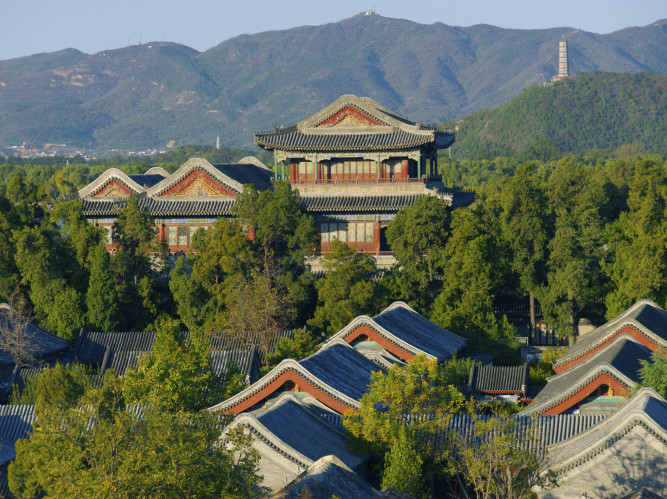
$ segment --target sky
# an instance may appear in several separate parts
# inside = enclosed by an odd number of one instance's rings
[[[667,17],[667,0],[516,0],[370,0],[366,2],[347,0],[34,0],[0,0],[0,61],[38,53],[74,48],[89,54],[150,41],[171,41],[204,51],[234,36],[273,30],[282,30],[305,25],[320,25],[345,19],[371,8],[381,16],[404,19],[426,24],[438,22],[456,26],[470,26],[483,23],[505,28],[532,29],[560,27],[576,28],[596,33],[607,33],[630,26],[643,26]]]

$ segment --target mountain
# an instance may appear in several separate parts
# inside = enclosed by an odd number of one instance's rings
[[[621,72],[667,72],[667,21],[602,35],[564,28],[537,30],[513,30],[484,25],[456,27],[438,23],[427,25],[375,15],[359,15],[339,22],[235,37],[201,53],[179,44],[155,42],[87,55],[73,49],[0,62],[0,147],[27,142],[35,144],[65,142],[98,149],[143,149],[163,146],[168,142],[213,144],[219,134],[224,146],[250,147],[253,131],[291,124],[312,114],[346,92],[369,97],[414,120],[433,123],[504,103],[527,87],[550,79],[556,72],[558,41],[564,33],[568,42],[571,73],[599,70]]]
[[[444,123],[443,128],[456,128],[456,140],[451,153],[458,158],[480,158],[506,154],[529,153],[548,159],[564,153],[581,154],[591,149],[615,149],[624,144],[636,144],[646,151],[667,151],[667,75],[658,73],[606,73],[597,71],[592,73],[583,73],[547,86],[533,86],[503,105],[490,110],[484,110]]]

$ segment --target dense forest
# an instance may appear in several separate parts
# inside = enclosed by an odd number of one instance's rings
[[[298,192],[282,181],[261,193],[247,186],[236,202],[234,217],[197,233],[192,252],[173,261],[156,241],[154,224],[132,199],[116,219],[112,238],[119,248],[112,256],[104,248],[105,233],[85,221],[79,203],[62,199],[110,166],[137,173],[155,164],[174,170],[187,154],[243,156],[245,151],[183,150],[146,162],[26,164],[0,164],[0,301],[8,301],[47,330],[73,341],[82,327],[91,330],[157,330],[154,351],[121,379],[110,373],[97,382],[82,369],[57,366],[36,378],[14,402],[33,403],[39,416],[34,437],[17,442],[17,457],[9,468],[10,489],[21,496],[119,491],[132,495],[163,495],[165,486],[191,496],[251,497],[261,491],[255,469],[258,457],[243,434],[227,435],[229,446],[214,446],[227,421],[200,410],[241,390],[245,381],[232,369],[223,381],[212,374],[208,344],[211,335],[222,335],[267,348],[267,332],[292,328],[293,339],[282,338],[266,357],[270,368],[285,358],[299,359],[314,352],[319,342],[339,330],[358,314],[374,315],[395,300],[403,300],[436,323],[469,339],[464,353],[492,352],[498,365],[519,363],[515,324],[496,312],[495,299],[506,294],[527,295],[540,303],[543,317],[563,335],[573,335],[581,318],[603,323],[642,297],[667,306],[667,160],[659,155],[628,156],[627,147],[608,154],[599,151],[547,161],[502,157],[476,162],[441,158],[440,169],[446,182],[476,189],[475,204],[453,210],[437,197],[423,196],[412,207],[401,210],[386,231],[398,262],[394,268],[379,273],[373,257],[334,241],[322,259],[327,273],[318,278],[306,267],[319,238],[312,219],[302,211]],[[419,356],[403,368],[397,366],[374,377],[358,413],[345,415],[344,424],[354,443],[376,463],[376,486],[399,488],[418,497],[445,490],[472,488],[491,477],[472,473],[479,462],[515,462],[517,471],[494,484],[496,497],[504,497],[502,490],[523,490],[550,477],[540,474],[540,457],[521,449],[514,441],[491,440],[488,448],[473,451],[462,435],[450,434],[447,446],[434,450],[431,444],[453,413],[473,417],[476,431],[513,434],[505,419],[477,420],[479,414],[507,414],[508,407],[469,402],[451,386],[466,382],[470,359],[454,359],[440,366]],[[413,414],[416,406],[440,416],[405,426],[397,415]],[[530,370],[533,384],[551,373],[548,360]],[[645,380],[665,392],[661,373],[647,366]],[[664,371],[664,360],[656,356],[653,364]],[[390,411],[376,411],[377,403],[389,404]],[[253,241],[247,237],[246,227],[256,230]]]
[[[186,328],[246,335],[269,328],[306,328],[318,340],[337,331],[357,314],[374,313],[400,298],[440,325],[476,340],[475,348],[492,349],[492,342],[512,339],[515,329],[502,317],[494,316],[494,299],[504,293],[528,293],[539,301],[544,317],[563,334],[573,334],[581,317],[596,322],[615,315],[642,296],[665,305],[666,163],[662,156],[608,157],[594,153],[584,156],[568,156],[559,160],[522,162],[512,158],[496,158],[475,164],[442,158],[440,168],[446,184],[464,185],[477,190],[477,200],[472,206],[451,211],[441,200],[429,197],[420,199],[413,207],[402,210],[387,229],[387,240],[396,253],[397,267],[379,275],[371,256],[354,253],[341,243],[322,258],[329,271],[319,280],[307,271],[307,260],[316,244],[316,231],[312,219],[301,211],[298,192],[279,182],[273,192],[244,191],[236,205],[236,216],[201,234],[192,253],[169,266],[155,242],[155,230],[148,213],[141,213],[133,202],[118,218],[114,235],[122,249],[111,256],[102,250],[103,234],[84,220],[77,202],[62,202],[64,195],[86,184],[110,164],[30,165],[0,165],[2,249],[0,253],[0,299],[21,298],[44,328],[72,340],[81,328],[110,330],[155,328],[156,321],[167,318],[179,321]],[[152,163],[175,169],[189,149]],[[128,163],[120,166],[128,172],[145,171],[149,164]],[[254,226],[257,237],[251,242],[243,233],[245,227]],[[251,321],[240,308],[253,302]],[[226,158],[244,152],[227,151]]]

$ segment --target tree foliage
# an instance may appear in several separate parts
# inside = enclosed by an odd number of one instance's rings
[[[57,496],[74,496],[169,497],[180,496],[204,497],[219,496],[242,498],[251,496],[258,482],[255,472],[258,456],[250,450],[248,438],[240,433],[230,439],[230,448],[220,444],[219,440],[224,422],[205,412],[170,412],[159,406],[147,405],[126,407],[121,380],[111,373],[106,375],[102,387],[83,390],[63,369],[58,369],[44,372],[36,407],[37,417],[31,438],[16,442],[17,457],[9,466],[9,487],[16,497]]]

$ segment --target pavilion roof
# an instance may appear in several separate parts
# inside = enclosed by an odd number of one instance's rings
[[[126,187],[128,191],[135,195],[144,195],[149,198],[157,198],[198,169],[204,172],[229,191],[235,194],[242,192],[244,184],[252,184],[259,190],[265,190],[271,187],[272,172],[255,157],[245,157],[236,164],[218,164],[214,165],[202,158],[191,158],[173,173],[169,175],[163,168],[152,168],[144,174],[134,175],[129,175],[116,168],[111,168],[107,170],[85,187],[78,191],[78,196],[82,201],[90,200],[112,182],[119,182]],[[234,196],[201,196],[205,198],[229,198]],[[118,201],[118,198],[112,198],[106,202]],[[165,205],[152,208],[166,209]]]
[[[469,382],[467,389],[469,393],[500,394],[517,394],[526,395],[529,383],[529,373],[527,364],[515,366],[486,366],[473,363],[471,367]]]
[[[615,342],[605,349],[600,351],[576,366],[549,378],[547,384],[523,412],[530,413],[542,413],[559,404],[583,389],[597,377],[601,374],[607,374],[629,389],[639,382],[639,370],[642,366],[640,360],[646,361],[650,359],[651,351],[639,343],[630,338],[624,337]]]
[[[466,344],[467,340],[435,324],[416,312],[404,302],[397,301],[373,318],[366,316],[359,316],[334,336],[331,339],[343,339],[354,332],[359,326],[366,326],[385,339],[391,344],[413,355],[423,354],[430,358],[434,358],[441,362],[450,357],[453,353],[462,349]],[[391,351],[391,346],[384,347]],[[394,352],[394,355],[401,356]]]
[[[437,148],[449,147],[454,141],[453,133],[436,131],[434,127],[422,126],[387,109],[371,99],[357,97],[353,95],[344,95],[317,113],[292,126],[277,128],[271,131],[256,132],[254,138],[256,145],[271,150],[275,149],[305,152],[349,152],[358,151],[363,152],[412,149],[429,144]],[[349,121],[343,120],[348,115],[353,119]],[[338,114],[341,119],[335,119]]]
[[[570,348],[566,354],[552,363],[555,369],[583,358],[597,349],[602,348],[626,327],[630,327],[648,339],[662,347],[667,349],[667,312],[649,300],[640,300],[628,309],[607,323],[580,337],[576,344]]]
[[[349,152],[356,151],[363,152],[401,150],[410,149],[429,144],[437,144],[442,148],[447,147],[454,142],[454,136],[443,132],[431,131],[416,131],[385,129],[377,131],[369,130],[348,130],[344,132],[318,133],[310,133],[296,129],[291,128],[270,132],[256,132],[255,137],[255,144],[263,148],[304,152]]]
[[[252,400],[262,400],[268,398],[280,388],[277,383],[289,373],[296,374],[309,383],[321,394],[336,403],[349,408],[356,409],[362,396],[368,390],[372,373],[383,370],[380,366],[365,357],[342,340],[334,340],[326,344],[312,355],[298,362],[292,359],[284,359],[266,375],[239,393],[209,408],[212,411],[232,411],[237,407],[243,407]],[[324,400],[320,401],[328,405]]]
[[[609,447],[625,437],[632,428],[638,427],[646,431],[662,442],[662,446],[667,446],[667,403],[653,388],[642,388],[633,395],[624,406],[601,422],[576,436],[552,446],[549,450],[548,456],[552,467],[566,472],[584,464],[599,455],[601,451]],[[640,462],[636,466],[643,466]]]
[[[303,473],[286,486],[269,497],[277,499],[298,499],[304,497],[310,497],[314,499],[329,499],[333,497],[348,497],[358,499],[382,499],[387,497],[375,489],[358,474],[346,466],[344,462],[334,455],[329,455],[321,458],[314,463]]]
[[[351,468],[356,468],[364,462],[365,457],[349,450],[347,443],[347,436],[343,429],[332,425],[308,404],[303,403],[293,392],[285,392],[268,408],[253,414],[243,413],[238,415],[229,429],[240,424],[250,428],[253,433],[268,445],[306,469],[324,455],[334,454]]]

